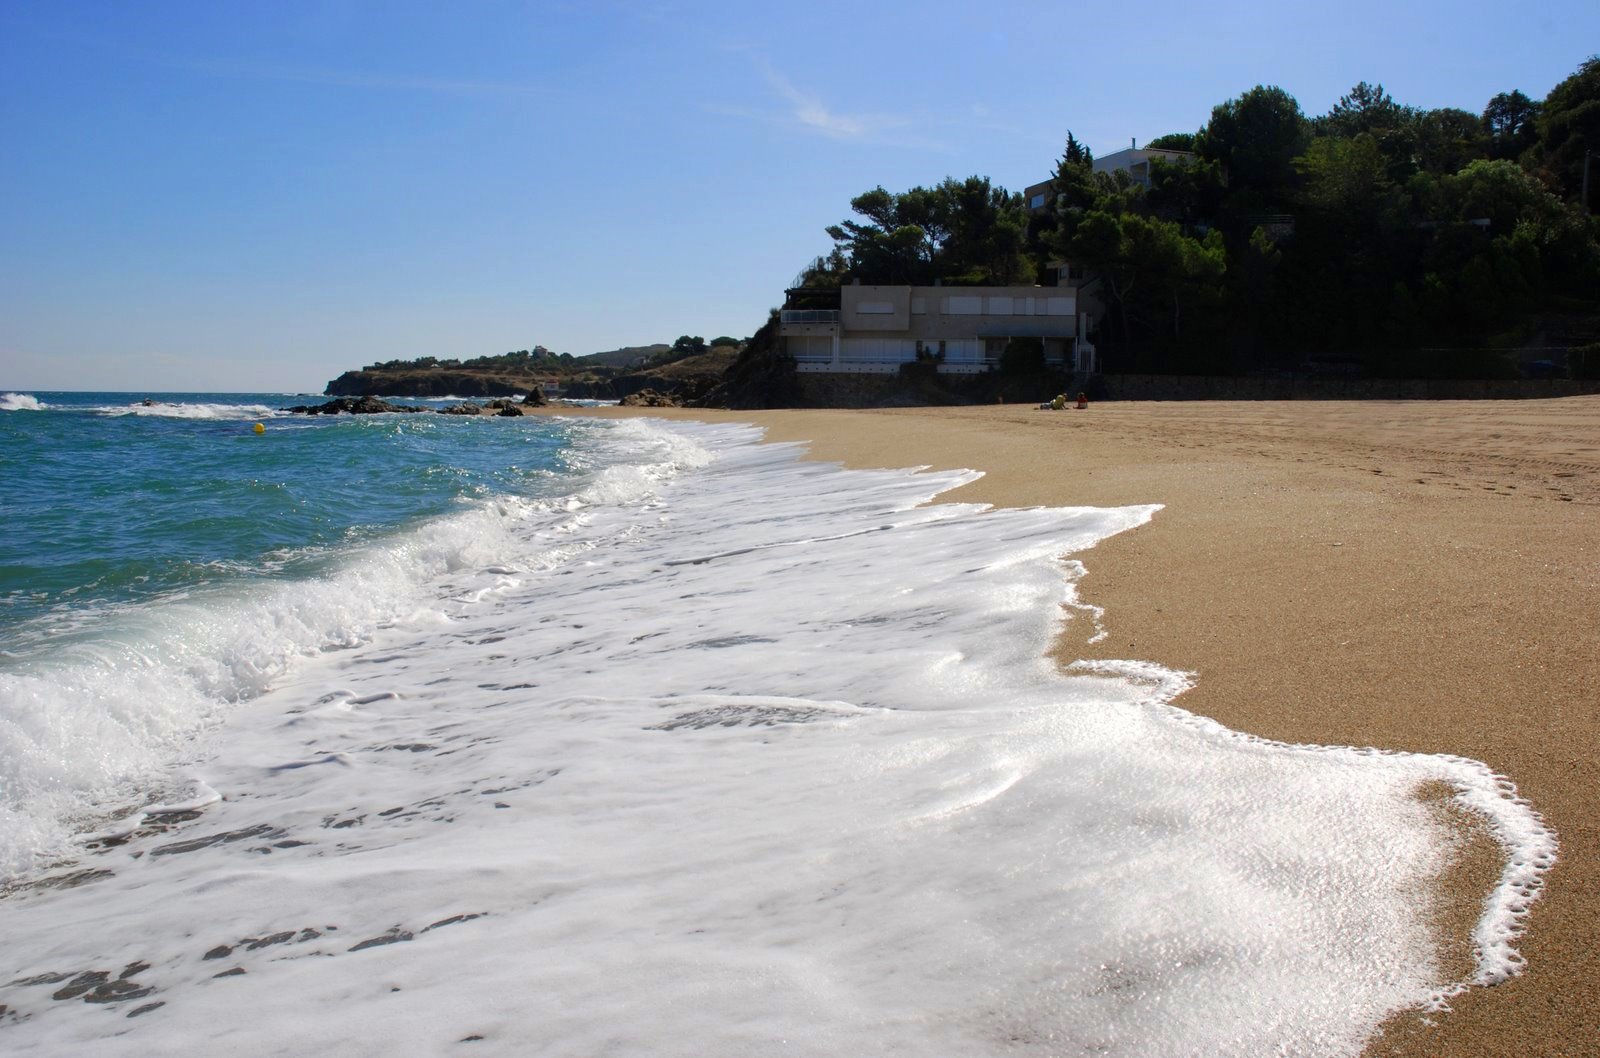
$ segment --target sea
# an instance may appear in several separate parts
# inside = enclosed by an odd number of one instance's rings
[[[1047,652],[1067,621],[1101,633],[1119,619],[1078,599],[1076,586],[1100,541],[1161,517],[1159,507],[997,509],[938,500],[976,472],[842,469],[746,425],[597,417],[295,416],[280,409],[317,399],[293,394],[28,393],[0,394],[0,1053],[11,1055],[905,1055],[1356,1055],[1391,1013],[1442,1010],[1461,989],[1518,973],[1517,933],[1556,853],[1555,837],[1505,778],[1462,758],[1277,743],[1235,732],[1180,708],[1195,677],[1145,657],[1060,667]],[[1431,892],[1462,837],[1417,791],[1441,785],[1499,841],[1505,868],[1478,921],[1472,971],[1454,979],[1440,965]]]

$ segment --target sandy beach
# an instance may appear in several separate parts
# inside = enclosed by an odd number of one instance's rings
[[[1600,784],[1600,397],[1528,402],[1208,403],[1100,404],[1085,411],[1047,412],[1016,406],[866,411],[679,412],[644,409],[657,416],[755,421],[776,441],[806,441],[812,457],[862,467],[976,467],[986,477],[944,498],[1008,506],[1165,504],[1152,523],[1080,556],[1089,568],[1080,595],[1106,611],[1104,641],[1090,645],[1088,621],[1071,620],[1055,652],[1063,665],[1081,658],[1141,658],[1195,672],[1198,684],[1177,703],[1236,729],[1283,741],[1357,745],[1471,757],[1510,778],[1560,836],[1560,856],[1520,944],[1527,970],[1507,983],[1461,995],[1448,1016],[1397,1016],[1368,1047],[1369,1055],[1576,1056],[1600,1054]],[[1457,863],[1432,896],[1444,965],[1459,973],[1470,958],[1470,927],[1499,867],[1494,845],[1463,818]]]

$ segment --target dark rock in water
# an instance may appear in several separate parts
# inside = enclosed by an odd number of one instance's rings
[[[192,809],[165,810],[163,811],[147,810],[146,815],[147,823],[165,828],[169,828],[174,825],[199,818],[202,814],[200,810]]]
[[[521,402],[522,406],[548,406],[548,401],[541,386],[534,386],[528,392]]]
[[[520,404],[511,398],[497,398],[481,404],[468,402],[440,409],[440,414],[455,415],[495,415],[507,417],[518,417],[525,414],[524,409],[525,401]]]
[[[403,942],[411,941],[414,937],[413,933],[397,926],[393,928],[386,934],[362,941],[349,948],[348,952],[354,952],[380,946]]]
[[[294,413],[315,415],[320,414],[349,414],[414,413],[428,411],[423,407],[392,404],[372,396],[367,395],[359,397],[341,397],[320,405],[304,405],[281,409]]]
[[[98,986],[89,994],[83,998],[86,1003],[100,1004],[121,1002],[147,996],[155,990],[153,986],[140,986],[131,981],[119,979]]]
[[[207,951],[203,957],[204,960],[209,960],[225,958],[233,952],[233,946],[227,945],[219,945]]]
[[[53,993],[52,1000],[63,1001],[81,998],[87,1003],[99,1004],[116,1003],[147,996],[155,990],[154,986],[139,984],[130,979],[150,968],[150,964],[142,961],[127,964],[115,980],[111,979],[110,971],[93,970],[80,973],[66,985]]]
[[[68,973],[49,972],[15,980],[8,983],[13,986],[35,986],[45,984],[56,984],[69,979],[72,975]]]
[[[251,951],[281,943],[285,943],[293,939],[295,935],[293,930],[280,932],[261,938],[247,938],[245,942],[246,950]]]
[[[645,389],[628,395],[621,399],[622,406],[669,407],[682,407],[682,400],[674,394],[666,393],[660,393],[652,389]]]
[[[132,1018],[155,1010],[165,1005],[165,1001],[155,1001],[155,1002],[144,1004],[128,1012],[127,1017]]]
[[[481,918],[488,913],[467,913],[455,915],[435,922],[424,928],[422,932],[426,933],[432,930]]]
[[[76,998],[87,993],[92,989],[107,982],[110,976],[109,971],[85,971],[77,976],[67,985],[52,994],[52,999],[62,1001]]]
[[[264,823],[252,827],[240,830],[219,833],[158,847],[151,852],[152,857],[186,853],[222,844],[227,844],[251,838],[263,838],[270,839],[282,836],[285,832]]]
[[[649,726],[644,730],[674,731],[683,729],[702,730],[721,727],[730,728],[745,726],[753,728],[808,723],[827,718],[830,714],[821,709],[777,706],[771,707],[719,706],[679,714],[660,724]]]
[[[31,889],[67,889],[74,888],[113,876],[113,871],[101,869],[82,869],[62,875],[49,876],[18,884],[12,890],[0,885],[0,896],[9,892]]]

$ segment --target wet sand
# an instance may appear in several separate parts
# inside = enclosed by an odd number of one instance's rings
[[[944,497],[1012,506],[1166,504],[1152,523],[1080,555],[1089,570],[1079,594],[1105,610],[1106,640],[1090,646],[1082,620],[1070,623],[1055,652],[1064,664],[1080,658],[1143,658],[1198,673],[1198,684],[1176,703],[1243,731],[1284,741],[1364,745],[1475,758],[1512,779],[1560,836],[1560,856],[1520,943],[1527,970],[1507,983],[1462,994],[1447,1016],[1397,1016],[1367,1048],[1372,1056],[1592,1056],[1600,1054],[1600,617],[1600,396],[1546,401],[1414,402],[1198,402],[1098,404],[1085,411],[1047,412],[1020,406],[863,411],[681,412],[644,408],[656,416],[749,421],[767,427],[769,440],[808,441],[811,457],[861,466],[973,467],[986,477]],[[1463,839],[1457,864],[1432,895],[1444,964],[1459,977],[1470,963],[1470,925],[1500,866],[1493,844],[1461,818]]]

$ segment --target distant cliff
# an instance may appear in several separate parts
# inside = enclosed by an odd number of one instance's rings
[[[348,371],[328,383],[324,392],[330,396],[347,396],[378,395],[439,397],[446,396],[481,397],[504,397],[528,392],[543,383],[535,374],[455,368],[407,368],[370,368]]]
[[[379,362],[341,374],[326,385],[324,393],[336,397],[385,396],[438,397],[502,397],[526,393],[543,386],[561,386],[567,396],[616,400],[647,388],[673,395],[682,402],[695,400],[719,384],[725,370],[739,358],[739,342],[724,338],[708,348],[703,339],[686,336],[673,345],[638,346],[585,357],[549,353],[545,348],[464,360],[428,358]],[[609,364],[607,360],[629,364],[631,371]]]

